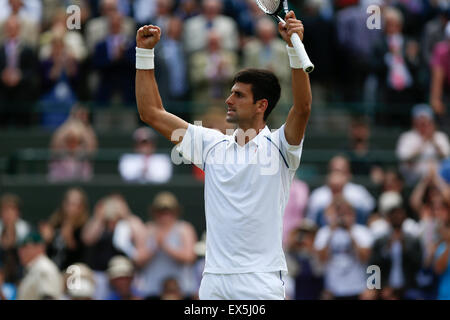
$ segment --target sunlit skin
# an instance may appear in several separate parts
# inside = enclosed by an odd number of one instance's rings
[[[245,142],[250,140],[264,128],[266,124],[264,120],[264,113],[268,105],[268,99],[262,99],[255,102],[254,101],[251,84],[237,82],[232,86],[230,96],[226,99],[227,109],[226,121],[230,123],[236,124],[238,128],[242,129],[242,134],[246,133]],[[252,133],[246,131],[252,128],[257,130]],[[238,134],[238,142],[240,142],[239,133]]]

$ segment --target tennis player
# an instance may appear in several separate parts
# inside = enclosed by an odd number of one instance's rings
[[[235,77],[230,96],[225,100],[228,107],[226,120],[236,125],[236,129],[232,135],[224,135],[218,131],[191,124],[164,110],[154,73],[153,49],[161,38],[160,28],[151,25],[140,28],[137,33],[136,64],[136,95],[139,114],[142,120],[177,145],[176,150],[185,158],[205,171],[205,205],[207,229],[206,252],[206,262],[199,292],[200,299],[269,300],[286,298],[283,277],[288,272],[282,246],[282,219],[291,183],[300,162],[304,133],[310,113],[312,97],[308,75],[301,69],[302,65],[292,46],[290,37],[295,31],[303,41],[304,26],[296,17],[292,10],[286,16],[286,24],[279,24],[278,29],[287,46],[292,73],[293,104],[285,122],[278,130],[270,131],[265,122],[279,99],[281,90],[278,79],[271,71],[244,68]]]

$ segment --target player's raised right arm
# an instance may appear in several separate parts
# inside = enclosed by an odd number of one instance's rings
[[[176,129],[188,129],[188,123],[182,119],[166,111],[163,106],[155,76],[154,69],[146,69],[149,67],[140,67],[137,62],[136,79],[136,98],[139,114],[142,121],[143,121],[174,143],[180,142],[182,140],[174,141],[171,140],[172,134]],[[143,49],[153,49],[160,40],[161,32],[160,27],[149,25],[140,28],[137,32],[136,39],[137,47]],[[150,54],[147,52],[138,52],[137,54],[145,55]],[[143,57],[147,61],[151,58]],[[178,137],[184,134],[177,134]]]

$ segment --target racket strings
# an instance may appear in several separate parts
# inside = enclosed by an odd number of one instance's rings
[[[260,8],[266,13],[271,14],[275,14],[278,10],[279,9],[281,0],[256,0],[257,3]]]

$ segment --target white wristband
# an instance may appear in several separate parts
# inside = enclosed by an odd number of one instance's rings
[[[302,63],[299,56],[298,56],[296,51],[293,47],[289,47],[288,45],[286,46],[289,57],[290,63],[290,67],[294,69],[302,69]]]
[[[154,49],[145,49],[136,47],[136,69],[143,70],[149,70],[154,69]]]

